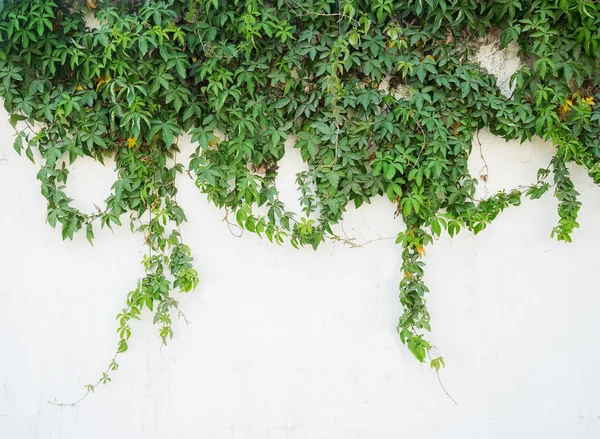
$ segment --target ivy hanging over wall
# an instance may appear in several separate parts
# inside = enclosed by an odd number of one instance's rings
[[[600,65],[600,5],[592,0],[226,0],[111,1],[7,0],[0,2],[0,93],[17,133],[14,149],[41,164],[38,176],[47,205],[47,223],[61,229],[64,240],[83,232],[92,243],[95,228],[119,226],[127,216],[132,230],[143,235],[147,253],[143,260],[145,274],[130,293],[119,317],[117,352],[97,384],[86,386],[89,394],[117,368],[116,356],[128,349],[132,320],[139,318],[145,306],[152,311],[164,344],[172,337],[172,315],[181,313],[174,292],[190,292],[199,284],[190,249],[183,241],[178,227],[187,219],[176,199],[176,175],[186,172],[216,207],[226,209],[242,228],[280,244],[317,247],[326,240],[341,240],[333,231],[350,202],[359,207],[379,195],[386,195],[406,224],[396,240],[403,250],[399,299],[404,311],[396,327],[401,340],[421,363],[427,360],[436,371],[444,364],[441,357],[431,359],[425,333],[431,329],[423,279],[425,247],[445,231],[452,236],[465,229],[479,233],[507,207],[520,205],[523,195],[535,200],[551,189],[558,201],[558,222],[551,235],[570,242],[580,204],[566,164],[573,162],[584,167],[596,183],[600,183]],[[476,179],[468,173],[467,162],[477,132],[484,128],[505,139],[529,140],[536,135],[552,142],[557,151],[547,168],[539,170],[531,185],[475,199]],[[64,191],[71,163],[84,156],[115,159],[118,176],[104,209],[83,212],[73,207]],[[494,77],[471,61],[477,38],[497,33],[503,47],[514,41],[519,47],[522,67],[510,80],[515,90],[509,98],[502,95]],[[297,175],[302,212],[289,212],[279,198],[275,180],[285,141],[292,135],[308,170]],[[191,157],[178,157],[177,138],[188,132],[197,147]],[[84,15],[94,13],[101,28],[87,29]]]

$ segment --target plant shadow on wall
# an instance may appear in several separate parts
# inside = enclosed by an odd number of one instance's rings
[[[47,223],[61,228],[64,240],[84,232],[91,244],[95,227],[118,227],[126,215],[133,231],[143,234],[147,253],[142,262],[145,270],[118,317],[118,346],[114,357],[96,384],[86,386],[85,398],[117,368],[117,356],[128,349],[132,320],[138,319],[144,306],[152,311],[164,345],[172,336],[172,314],[181,314],[174,292],[195,290],[199,280],[189,248],[183,241],[178,227],[187,219],[176,199],[175,176],[186,172],[213,204],[234,216],[239,226],[279,244],[317,247],[326,240],[342,240],[333,230],[350,202],[359,207],[376,195],[387,195],[406,225],[396,239],[402,250],[400,301],[404,311],[396,327],[401,340],[421,363],[427,360],[437,372],[445,361],[429,357],[431,346],[423,336],[430,328],[423,278],[425,247],[445,230],[452,236],[464,229],[479,233],[507,207],[519,205],[524,195],[535,200],[551,189],[559,202],[557,226],[551,232],[556,239],[570,242],[580,205],[566,165],[572,161],[584,167],[596,183],[600,183],[600,112],[599,108],[600,4],[589,0],[405,0],[220,0],[116,1],[6,0],[0,4],[0,93],[17,133],[14,148],[33,161],[36,150],[41,164],[37,177],[47,204]],[[527,140],[536,135],[553,142],[557,153],[529,186],[498,192],[480,200],[474,198],[477,180],[468,173],[467,161],[475,134],[484,127],[505,139]],[[70,164],[82,156],[115,158],[118,176],[104,208],[88,214],[75,209],[64,191]],[[476,39],[491,34],[499,35],[502,46],[517,42],[523,66],[511,79],[515,89],[510,99],[502,95],[494,77],[470,61]],[[293,134],[308,170],[297,175],[303,214],[286,211],[275,186],[278,160],[284,155],[284,141]],[[177,137],[189,131],[198,147],[188,160],[177,156]],[[87,29],[83,16],[92,12],[101,25],[98,29]]]

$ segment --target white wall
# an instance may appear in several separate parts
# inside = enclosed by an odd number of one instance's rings
[[[443,238],[428,249],[426,260],[435,349],[448,363],[441,376],[459,407],[448,400],[428,366],[418,364],[399,340],[394,328],[401,310],[397,299],[401,250],[389,238],[357,250],[329,243],[316,252],[276,246],[247,233],[239,239],[232,236],[222,221],[223,213],[210,206],[187,177],[181,177],[179,201],[190,218],[182,233],[193,250],[202,281],[197,291],[179,298],[191,325],[175,322],[175,339],[163,350],[151,317],[135,323],[131,346],[113,380],[75,408],[61,408],[48,404],[48,400],[71,402],[80,396],[84,384],[95,381],[116,347],[115,317],[141,272],[142,238],[124,229],[99,232],[93,249],[82,236],[65,243],[45,222],[45,204],[35,178],[36,167],[12,151],[12,132],[4,112],[0,113],[0,439],[266,438],[270,439],[339,438],[529,439],[600,438],[600,327],[597,314],[600,306],[597,284],[600,204],[600,191],[581,170],[573,170],[583,204],[573,244],[558,244],[548,236],[557,219],[552,196],[504,212],[488,229],[476,237],[465,233],[452,240]],[[489,168],[489,191],[532,182],[538,168],[547,164],[553,148],[541,142],[508,144],[485,133],[480,134]],[[361,241],[395,236],[402,226],[386,199],[346,214],[345,232]],[[80,160],[73,168],[67,192],[86,210],[94,203],[100,205],[115,177],[110,162],[104,167],[90,160]],[[296,151],[289,149],[281,165],[280,187],[284,199],[295,204],[294,175],[303,165]],[[477,150],[472,157],[472,172],[478,176],[482,161]]]

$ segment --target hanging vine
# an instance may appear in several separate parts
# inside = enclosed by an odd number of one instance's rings
[[[128,295],[119,319],[117,353],[96,385],[87,385],[87,393],[111,379],[118,354],[126,351],[131,333],[130,320],[139,318],[144,307],[153,312],[163,344],[172,337],[172,312],[181,313],[174,292],[191,292],[199,283],[189,247],[183,243],[179,226],[187,220],[176,200],[176,175],[187,172],[212,204],[232,214],[240,227],[277,243],[317,247],[326,240],[342,240],[333,231],[350,202],[357,207],[379,195],[386,195],[406,224],[396,239],[402,250],[400,302],[404,310],[396,326],[401,340],[421,363],[427,359],[436,371],[445,364],[441,357],[429,358],[431,346],[423,334],[431,329],[424,280],[424,249],[445,231],[452,237],[464,228],[478,234],[507,207],[520,205],[523,196],[535,199],[552,189],[558,201],[558,224],[550,233],[559,240],[571,241],[580,204],[566,164],[573,162],[585,168],[596,183],[600,183],[600,94],[600,5],[592,0],[224,0],[112,1],[6,0],[0,3],[0,93],[16,132],[15,149],[41,164],[37,177],[47,204],[47,223],[61,229],[64,240],[82,232],[93,243],[95,227],[117,227],[127,215],[133,231],[143,235],[147,253],[143,260],[145,274]],[[467,163],[476,133],[484,128],[505,139],[529,140],[536,135],[553,143],[557,152],[546,169],[541,169],[531,185],[498,192],[478,201],[474,197],[477,180],[469,174]],[[104,208],[87,214],[73,207],[64,191],[71,163],[84,156],[115,159],[118,175]],[[498,34],[503,48],[514,41],[519,47],[522,66],[510,79],[515,91],[507,98],[501,93],[495,78],[470,60],[478,37]],[[292,135],[308,170],[297,175],[302,213],[289,212],[279,198],[275,180],[285,141]],[[187,161],[178,156],[177,138],[188,132],[197,148]],[[93,12],[101,27],[88,29],[84,16]]]

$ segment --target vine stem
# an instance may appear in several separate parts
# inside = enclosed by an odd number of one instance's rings
[[[441,379],[440,375],[439,370],[435,370],[436,375],[440,386],[445,393],[456,406],[459,407],[459,405],[456,401],[450,394],[445,387]],[[427,350],[427,356],[431,363],[432,359],[430,355],[429,350]]]
[[[105,384],[111,379],[108,375],[111,370],[115,371],[116,360],[122,352],[118,349],[117,349],[112,358],[109,365],[95,384],[91,385],[86,385],[87,391],[79,399],[72,403],[59,403],[47,400],[49,404],[61,407],[74,407],[88,397],[95,389],[95,388],[101,384]],[[153,250],[152,243],[148,236],[144,241],[144,245],[148,245],[148,254],[151,258]],[[153,218],[152,214],[153,210],[152,202],[148,209],[149,217],[149,224],[152,224]],[[128,304],[124,309],[124,315],[128,315],[131,310],[131,304]],[[177,311],[182,315],[186,323],[189,324],[188,320],[180,309],[176,307]],[[153,175],[153,182],[156,182],[156,175]],[[154,196],[158,195],[156,192]]]
[[[230,234],[237,238],[241,238],[242,237],[244,233],[244,229],[237,224],[233,223],[234,222],[229,221],[228,217],[230,212],[228,211],[230,210],[226,210],[226,213],[222,220],[222,221],[226,223]],[[239,234],[234,233],[232,227],[236,227],[240,230]]]
[[[421,155],[427,146],[428,145],[425,132],[421,124],[418,120],[414,119],[417,126],[420,130],[423,136],[423,142],[414,164],[411,168],[414,168],[418,166]]]
[[[528,190],[541,183],[545,181],[547,177],[551,167],[552,163],[551,163],[544,169],[544,173],[538,177],[535,183],[527,185],[520,185],[513,187],[513,190],[524,191]],[[486,200],[486,199],[471,198],[470,199],[474,202],[480,203]],[[547,187],[552,188],[556,186],[556,184],[549,184]]]
[[[60,403],[49,401],[47,401],[49,404],[61,407],[74,407],[86,398],[89,394],[93,392],[92,388],[93,389],[99,385],[102,384],[103,378],[100,378],[95,384],[90,387],[88,385],[88,389],[86,393],[76,401],[72,403]],[[117,351],[113,356],[111,362],[104,373],[106,376],[111,370],[111,368],[115,361],[118,356],[121,353]]]
[[[485,170],[485,174],[481,175],[482,178],[484,182],[484,191],[486,196],[490,195],[489,194],[489,191],[487,187],[487,183],[489,174],[489,168],[486,160],[483,154],[482,145],[482,144],[479,137],[479,131],[481,130],[477,130],[476,133],[476,138],[478,143],[480,156],[483,161],[484,165],[484,166],[480,172],[484,170]]]
[[[177,305],[173,305],[173,307],[177,310],[178,314],[178,317],[183,319],[186,325],[190,325],[191,323],[187,318],[183,312]]]
[[[361,248],[366,246],[374,242],[385,240],[392,240],[397,238],[395,237],[381,237],[372,239],[365,242],[361,244],[355,244],[355,238],[350,238],[345,231],[344,226],[342,220],[341,225],[342,231],[346,239],[342,239],[334,235],[329,239],[337,240],[341,240],[343,244],[350,246],[352,248]]]
[[[459,407],[459,405],[456,401],[450,394],[445,387],[441,379],[441,377],[439,373],[439,370],[435,369],[435,372],[440,386],[444,392],[453,403],[458,407]],[[430,353],[430,349],[425,350],[428,358],[431,363],[432,359]],[[412,326],[412,330],[416,335],[421,336],[414,327],[415,326]]]

